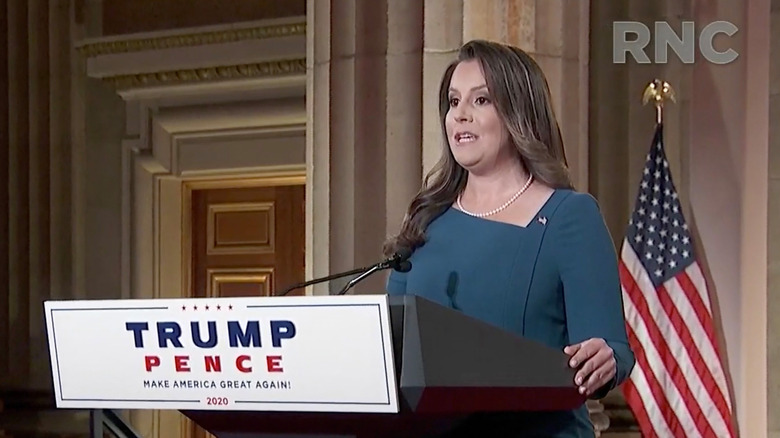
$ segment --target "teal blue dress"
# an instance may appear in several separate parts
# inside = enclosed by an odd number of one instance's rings
[[[613,350],[617,365],[616,377],[592,397],[599,398],[627,378],[635,362],[626,335],[616,253],[596,200],[590,194],[558,189],[554,192],[527,227],[523,227],[471,216],[450,207],[428,225],[426,242],[411,255],[412,270],[407,273],[391,272],[386,288],[391,295],[414,294],[460,311],[506,330],[559,349],[594,337],[603,338]],[[486,417],[500,433],[477,431],[478,436],[559,437],[594,437],[594,431],[585,405],[571,411],[495,414]]]

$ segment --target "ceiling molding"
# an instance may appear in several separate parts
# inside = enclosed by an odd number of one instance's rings
[[[205,30],[201,32],[195,32],[191,31],[179,34],[141,37],[135,36],[122,39],[106,39],[83,43],[75,48],[79,53],[88,58],[107,55],[197,46],[232,43],[249,40],[257,40],[296,36],[305,36],[306,30],[306,21],[300,22],[260,25],[248,28],[235,28],[216,30]]]
[[[121,94],[147,90],[166,90],[169,94],[185,85],[211,89],[229,84],[237,86],[250,80],[271,81],[293,77],[306,77],[306,17],[289,17],[281,19],[139,34],[104,37],[84,41],[77,46],[77,50],[85,56],[87,76],[104,81]]]
[[[119,90],[131,88],[148,87],[230,80],[285,76],[290,75],[301,75],[306,73],[306,58],[285,60],[275,60],[256,63],[184,69],[103,77],[103,80]]]

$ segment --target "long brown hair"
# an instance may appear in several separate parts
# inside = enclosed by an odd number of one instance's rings
[[[439,112],[444,142],[441,156],[438,162],[426,176],[422,188],[411,202],[398,235],[391,238],[384,244],[384,252],[388,257],[403,247],[413,250],[425,243],[425,232],[428,225],[454,203],[458,195],[464,189],[467,179],[467,172],[454,158],[447,139],[445,119],[450,108],[448,92],[452,75],[457,65],[463,61],[478,60],[486,80],[489,92],[498,112],[508,131],[522,165],[537,180],[553,188],[573,188],[567,166],[564,148],[558,124],[552,109],[551,98],[546,78],[536,62],[527,54],[518,48],[489,41],[473,40],[462,46],[455,61],[446,68],[441,81],[439,91]]]

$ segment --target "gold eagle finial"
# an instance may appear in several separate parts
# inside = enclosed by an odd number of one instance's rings
[[[663,107],[664,103],[667,99],[673,102],[676,102],[676,96],[675,92],[669,83],[659,79],[655,79],[648,84],[644,91],[642,99],[643,104],[646,104],[652,100],[656,107],[657,123],[661,124],[663,120]]]

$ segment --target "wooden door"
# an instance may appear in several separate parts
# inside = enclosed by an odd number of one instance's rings
[[[304,185],[289,185],[283,186],[236,188],[223,188],[192,190],[192,245],[191,294],[196,297],[268,296],[304,279],[305,216],[304,211]]]
[[[191,193],[191,226],[190,293],[194,297],[267,296],[290,285],[304,281],[305,219],[304,185],[287,185],[285,186],[193,189]],[[190,427],[187,436],[194,438],[205,438],[211,435],[190,421]],[[290,294],[303,294],[302,289]]]

